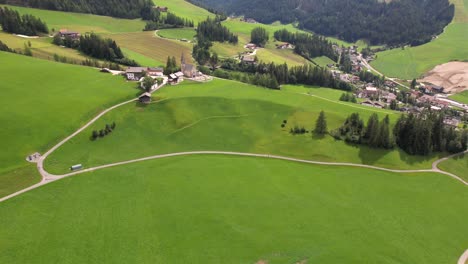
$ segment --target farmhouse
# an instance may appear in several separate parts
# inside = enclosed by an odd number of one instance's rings
[[[243,62],[249,64],[255,64],[256,60],[255,62],[255,57],[251,56],[243,56],[241,60]]]
[[[151,101],[151,94],[147,92],[139,96],[139,98],[138,98],[140,103],[149,104]]]
[[[80,33],[74,31],[70,31],[67,29],[60,29],[58,33],[59,35],[62,39],[68,37],[72,39],[78,39],[80,37]]]
[[[177,84],[183,81],[184,74],[183,73],[179,71],[179,72],[174,73],[169,75],[169,83],[172,84],[172,85]]]
[[[361,104],[361,105],[373,107],[382,109],[383,108],[385,107],[385,104],[379,102],[375,102],[368,100],[362,103]]]
[[[257,47],[257,45],[252,43],[249,43],[244,46],[246,49],[255,50]]]
[[[157,7],[152,7],[155,9],[161,12],[168,12],[168,7],[156,6]]]
[[[140,80],[146,73],[147,68],[145,67],[129,67],[125,72],[125,73],[127,80],[131,80],[136,81]]]
[[[294,49],[294,46],[292,44],[288,43],[285,43],[277,45],[277,49]]]
[[[163,75],[163,73],[164,69],[162,68],[148,67],[147,69],[147,73],[149,76],[156,77],[162,77]]]

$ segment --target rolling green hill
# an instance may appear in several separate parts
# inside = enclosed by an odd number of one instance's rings
[[[417,78],[437,65],[456,60],[468,60],[468,49],[465,47],[468,42],[468,2],[461,0],[451,0],[455,5],[455,16],[454,21],[445,28],[445,31],[434,40],[426,44],[415,47],[406,47],[404,50],[400,49],[395,49],[381,52],[377,54],[377,59],[370,64],[386,76],[407,79]]]
[[[164,6],[169,8],[168,11],[173,13],[177,15],[194,21],[196,24],[201,21],[205,20],[208,16],[213,17],[214,15],[205,9],[201,8],[190,3],[184,0],[153,0],[156,6]]]
[[[132,83],[125,83],[121,78],[99,73],[96,69],[51,62],[8,53],[0,52],[0,72],[2,72],[2,88],[0,92],[0,99],[2,107],[0,114],[0,121],[3,125],[0,129],[0,146],[3,150],[0,154],[0,197],[26,187],[38,180],[38,176],[33,165],[26,162],[26,156],[38,152],[43,152],[55,142],[74,131],[86,120],[111,104],[134,96],[137,92]]]
[[[465,186],[447,176],[432,173],[400,174],[357,168],[319,166],[256,158],[202,155],[162,159],[122,166],[76,176],[55,182],[0,204],[0,263],[22,263],[234,263],[295,263],[300,262],[328,264],[344,263],[353,264],[369,263],[404,264],[424,263],[428,264],[455,263],[466,248],[468,241],[465,230],[468,208],[468,193]]]
[[[205,84],[187,82],[178,86],[169,86],[155,93],[161,101],[144,107],[126,105],[109,113],[71,141],[62,146],[45,161],[45,168],[55,174],[66,173],[70,165],[79,163],[89,168],[94,166],[159,154],[196,150],[219,150],[271,154],[314,160],[360,163],[399,169],[429,168],[436,155],[429,157],[410,156],[399,150],[388,151],[360,146],[348,145],[331,137],[317,138],[310,134],[293,136],[289,133],[289,129],[297,125],[311,131],[320,111],[324,110],[327,115],[329,129],[337,129],[351,112],[359,112],[365,121],[375,111],[382,117],[387,113],[394,122],[400,113],[371,108],[337,101],[342,92],[328,89],[309,89],[312,95],[305,95],[300,87],[287,87],[285,91],[274,91],[235,82],[222,80],[215,80]],[[94,141],[89,140],[93,131],[101,129],[115,121],[118,127],[110,136]],[[288,120],[288,126],[281,128],[282,120]],[[330,100],[331,95],[336,99]]]

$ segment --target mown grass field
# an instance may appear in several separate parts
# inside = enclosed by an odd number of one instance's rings
[[[464,91],[464,92],[449,96],[451,97],[449,98],[465,104],[468,104],[468,91]]]
[[[176,28],[174,29],[166,29],[158,30],[157,34],[162,37],[164,38],[175,39],[179,40],[182,39],[186,39],[190,41],[192,41],[196,35],[196,31],[192,28]]]
[[[84,33],[89,32],[101,33],[136,32],[140,31],[144,28],[145,23],[139,19],[132,20],[128,19],[121,19],[104,16],[93,15],[89,14],[54,11],[22,7],[10,6],[6,6],[16,10],[21,14],[30,14],[38,17],[47,23],[49,30],[55,29],[57,31],[64,28]]]
[[[318,166],[266,159],[220,156],[186,156],[138,163],[71,177],[45,186],[0,204],[0,263],[234,263],[257,263],[262,260],[268,263],[296,263],[302,261],[309,263],[334,264],[338,263],[427,264],[455,263],[466,248],[468,241],[465,230],[468,213],[468,193],[465,186],[447,176],[433,173],[399,174],[358,168]]]
[[[468,154],[458,156],[447,160],[439,164],[439,168],[445,171],[451,172],[452,173],[462,178],[466,181],[468,181]]]
[[[192,20],[197,24],[199,22],[205,20],[208,16],[213,17],[215,15],[204,9],[199,7],[188,2],[184,0],[153,0],[156,6],[165,6],[169,8],[169,12],[171,12],[179,16]]]
[[[0,197],[31,185],[40,178],[32,165],[26,162],[26,156],[32,154],[37,151],[42,153],[55,142],[69,134],[98,112],[113,103],[135,96],[137,92],[134,88],[134,84],[124,82],[122,78],[100,73],[94,69],[51,62],[8,53],[0,52],[0,71],[2,75],[0,98],[2,109],[0,113],[0,122],[3,124],[0,129],[0,189]]]
[[[320,56],[322,57],[317,57],[312,59],[316,64],[322,67],[327,67],[328,64],[336,64],[336,62],[335,62],[329,58],[325,56]]]
[[[423,74],[440,64],[455,60],[468,60],[468,49],[465,47],[468,42],[468,2],[461,0],[451,0],[455,4],[456,14],[453,22],[447,26],[443,34],[429,43],[416,47],[407,47],[403,50],[399,49],[388,50],[377,54],[377,59],[370,64],[384,74],[390,77],[396,77],[406,79],[418,78]]]
[[[326,89],[309,89],[312,94],[308,95],[305,87],[288,87],[283,91],[274,91],[235,82],[220,80],[215,80],[209,83],[203,84],[186,82],[182,85],[167,87],[157,92],[156,97],[161,101],[142,108],[134,104],[124,106],[109,113],[81,134],[61,147],[46,160],[45,166],[51,173],[58,174],[67,173],[70,165],[79,163],[88,168],[109,163],[160,154],[196,150],[218,150],[273,154],[312,160],[350,162],[402,169],[417,168],[429,168],[436,156],[426,157],[410,156],[399,150],[388,151],[360,146],[348,145],[329,136],[323,137],[314,137],[310,134],[293,136],[288,130],[296,125],[312,130],[320,111],[324,110],[327,115],[329,129],[337,129],[351,112],[359,112],[365,121],[375,111],[382,117],[387,113],[394,122],[398,117],[399,113],[383,110],[377,110],[354,104],[339,102],[338,98],[343,92]],[[89,140],[92,130],[98,130],[115,121],[118,128],[107,137],[94,141]],[[281,128],[282,120],[288,120],[288,126]]]
[[[168,56],[175,56],[178,63],[180,63],[180,58],[183,52],[188,63],[193,61],[191,55],[192,47],[190,43],[186,43],[174,40],[164,39],[156,36],[154,31],[145,31],[147,32],[128,33],[105,35],[104,36],[110,37],[116,41],[119,45],[127,50],[127,52],[130,51],[130,58],[134,58],[138,59],[139,56],[143,56],[153,61],[149,61],[154,64],[156,62],[160,65],[165,65]],[[133,57],[131,52],[137,53],[137,57],[133,53]]]

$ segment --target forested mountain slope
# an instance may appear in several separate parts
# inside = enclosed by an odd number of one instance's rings
[[[354,42],[360,39],[366,39],[372,44],[381,44],[396,45],[407,44],[418,45],[430,41],[433,36],[441,33],[443,29],[452,19],[454,15],[454,6],[450,4],[448,0],[401,0],[388,2],[373,0],[279,0],[272,1],[266,0],[229,0],[225,1],[211,0],[191,0],[192,2],[211,7],[230,14],[244,15],[264,23],[271,23],[275,21],[280,21],[284,23],[299,22],[299,27],[313,31],[320,34],[337,37],[350,42]]]
[[[30,7],[52,10],[95,14],[109,16],[124,18],[137,18],[141,17],[141,11],[145,8],[151,8],[154,3],[150,0],[73,0],[0,0],[0,4],[7,4]]]

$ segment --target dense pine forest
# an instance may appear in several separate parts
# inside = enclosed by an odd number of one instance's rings
[[[212,7],[230,14],[241,15],[253,18],[260,22],[269,23],[280,21],[284,23],[299,22],[299,27],[327,36],[335,36],[350,42],[354,42],[360,39],[366,39],[372,44],[385,44],[393,46],[405,44],[419,45],[431,40],[433,36],[441,33],[443,29],[452,19],[454,15],[454,6],[447,0],[402,0],[385,3],[384,1],[370,0],[281,0],[270,1],[266,0],[229,0],[225,1],[209,0],[194,0],[193,2]]]
[[[6,8],[0,8],[0,24],[3,30],[3,31],[11,33],[20,34],[31,36],[34,36],[40,33],[48,34],[48,30],[47,25],[40,19],[32,15],[26,14],[21,16],[17,11]]]
[[[92,0],[0,0],[0,4],[7,4],[24,6],[45,9],[51,10],[64,11],[95,14],[109,16],[124,18],[138,18],[142,16],[142,12],[151,9],[154,4],[151,0],[98,0],[100,1]]]

